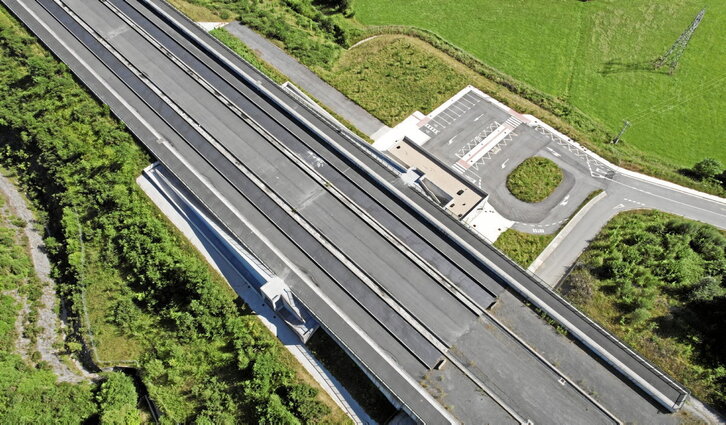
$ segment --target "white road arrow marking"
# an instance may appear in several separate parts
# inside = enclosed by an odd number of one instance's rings
[[[505,168],[507,164],[510,159],[509,158],[507,159],[502,163],[501,168]]]
[[[567,195],[564,199],[560,204],[560,205],[565,206],[563,205],[567,205],[568,201],[569,201],[570,195]]]
[[[483,115],[484,114],[480,114],[479,116],[474,119],[474,121],[478,121]]]
[[[617,209],[624,208],[625,206],[625,205],[621,203],[621,204],[618,205],[613,208],[613,209]]]
[[[454,136],[448,141],[448,144],[452,144],[452,143],[454,140],[458,135],[458,134]]]

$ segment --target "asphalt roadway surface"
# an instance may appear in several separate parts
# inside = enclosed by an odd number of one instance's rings
[[[409,249],[393,245],[384,232],[356,219],[352,207],[319,186],[300,163],[283,154],[284,149],[265,147],[268,143],[249,123],[230,113],[220,101],[163,54],[149,55],[155,49],[100,2],[67,1],[69,6],[99,33],[171,98],[173,103],[199,124],[197,128],[161,99],[147,92],[147,104],[140,102],[140,89],[134,94],[119,79],[130,82],[134,77],[121,69],[112,74],[34,1],[24,1],[29,9],[20,8],[20,2],[7,0],[7,4],[20,16],[129,127],[228,227],[230,231],[257,253],[278,273],[296,270],[284,277],[304,303],[350,350],[414,411],[430,423],[447,422],[445,411],[430,408],[430,400],[415,387],[415,380],[426,374],[427,344],[453,346],[466,358],[476,358],[477,352],[467,348],[469,339],[484,344],[514,343],[501,332],[482,325],[474,312],[446,282],[469,283],[470,299],[481,300],[502,293],[497,276],[477,265],[470,255],[445,243],[440,235],[383,192],[381,188],[324,146],[310,151],[306,161],[317,170],[336,169],[329,177],[351,190],[351,198],[369,193],[368,202],[378,206],[376,220],[390,223],[386,228],[404,241],[443,275],[433,272],[411,259]],[[528,360],[495,380],[486,368],[477,369],[446,367],[446,373],[458,378],[454,381],[441,380],[443,386],[465,381],[472,385],[462,374],[471,372],[480,380],[497,387],[492,391],[523,416],[541,422],[598,423],[608,419],[570,386],[551,387],[546,374],[554,372],[533,360],[522,346],[517,347]],[[350,295],[350,283],[365,279],[353,271],[362,269],[393,301],[386,305],[406,309],[401,326],[414,329],[391,333],[390,324],[368,311],[362,300]],[[287,139],[315,143],[315,138],[294,124],[286,128],[278,123],[277,131],[289,131]],[[545,391],[527,396],[512,384],[514,374],[533,378],[529,385]],[[254,158],[239,165],[202,139],[204,130],[224,144],[227,154],[239,158]],[[654,413],[653,407],[637,398],[642,406],[608,406],[612,409],[626,409],[625,416]],[[499,356],[486,361],[490,369],[509,361],[513,349],[501,349]],[[297,215],[334,243],[332,249],[294,219]],[[500,406],[488,400],[488,408],[478,416],[507,417]],[[499,265],[510,275],[528,281],[526,273],[506,263]],[[484,250],[486,246],[454,225],[452,230]],[[329,320],[340,315],[335,306],[343,306],[353,323]],[[463,416],[471,415],[469,407],[452,400],[454,412]],[[346,241],[352,226],[367,230],[356,241]],[[287,118],[272,107],[254,118],[258,123],[271,113],[277,113],[279,121]],[[254,184],[254,177],[264,176],[272,195]],[[119,96],[97,83],[100,79],[110,82]],[[282,198],[292,213],[275,204],[276,197]],[[336,247],[344,247],[347,259],[335,256]],[[435,214],[443,214],[425,202],[421,207]],[[85,65],[68,53],[69,49],[84,57]],[[55,37],[39,24],[40,20],[53,29]],[[379,294],[369,302],[380,304],[384,296]],[[150,107],[167,115],[166,123]],[[44,5],[53,10],[53,1],[43,0]],[[318,288],[311,288],[304,280],[313,280]],[[410,378],[403,376],[397,366],[405,368]],[[253,87],[247,95],[260,97]],[[296,169],[294,178],[282,175]],[[423,338],[420,349],[410,348]],[[134,102],[133,108],[118,99]],[[335,221],[327,208],[335,209]],[[432,344],[431,333],[440,344]],[[56,7],[56,17],[64,13]],[[386,355],[375,347],[385,347]],[[27,12],[32,9],[39,19]],[[67,47],[58,44],[61,38]],[[407,333],[411,340],[402,340]]]
[[[298,86],[343,117],[366,135],[370,136],[385,127],[383,123],[353,101],[325,82],[308,68],[297,61],[271,42],[239,22],[228,23],[224,28],[242,41],[265,61],[280,71]]]
[[[654,209],[678,215],[726,229],[726,200],[716,200],[650,179],[626,174],[551,133],[542,127],[536,128],[521,124],[505,142],[499,144],[473,167],[467,170],[463,176],[490,194],[489,202],[502,216],[515,222],[514,229],[529,233],[550,234],[558,231],[589,194],[598,189],[607,193],[577,224],[534,272],[551,286],[558,282],[604,225],[619,212],[636,209]],[[421,147],[448,164],[453,164],[476,143],[471,141],[479,135],[500,125],[514,115],[484,100],[476,93],[470,92],[437,114],[421,130],[432,138]],[[541,156],[552,160],[562,169],[564,177],[557,189],[544,201],[532,204],[517,200],[506,188],[506,179],[509,173],[523,161],[531,156]]]

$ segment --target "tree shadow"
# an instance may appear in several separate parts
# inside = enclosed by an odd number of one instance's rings
[[[316,8],[325,14],[329,15],[346,12],[348,2],[337,0],[313,0],[312,3]]]
[[[700,176],[695,173],[692,169],[688,168],[682,168],[677,170],[678,173],[684,176],[697,181],[701,180]]]
[[[598,72],[603,75],[607,75],[631,72],[646,72],[656,74],[669,75],[668,69],[664,67],[657,70],[654,65],[654,61],[627,62],[621,60],[613,59],[604,63],[602,69]]]
[[[716,367],[726,364],[726,346],[722,343],[723,333],[723,324],[726,320],[726,295],[706,301],[695,301],[683,306],[673,309],[669,314],[655,319],[656,326],[655,333],[662,338],[672,338],[691,346],[698,356],[695,360],[699,364],[709,367]]]

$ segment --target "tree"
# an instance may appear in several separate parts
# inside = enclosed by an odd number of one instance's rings
[[[717,175],[723,171],[724,167],[718,160],[711,158],[706,158],[695,164],[692,170],[697,176],[704,180],[713,178]]]
[[[269,397],[267,404],[263,407],[263,411],[260,420],[260,425],[300,425],[300,421],[283,405],[279,396],[273,393]]]
[[[134,385],[133,380],[127,375],[120,373],[112,373],[104,383],[102,384],[97,398],[101,412],[101,425],[141,425],[141,418],[137,406],[138,397]]]
[[[699,281],[689,295],[689,299],[693,301],[710,301],[715,298],[726,294],[726,289],[723,288],[719,279],[711,276],[707,276]]]

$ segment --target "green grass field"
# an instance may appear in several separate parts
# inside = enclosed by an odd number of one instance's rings
[[[330,71],[319,67],[315,71],[340,91],[387,124],[393,126],[418,109],[428,113],[466,85],[471,83],[467,75],[455,70],[442,54],[421,41],[409,37],[397,36],[383,36],[370,40],[355,48],[344,52]]]
[[[726,132],[726,122],[723,112],[726,108],[726,44],[720,42],[726,35],[726,3],[715,0],[677,0],[666,2],[611,0],[580,2],[569,0],[515,0],[504,2],[488,0],[466,0],[454,3],[423,0],[357,0],[355,4],[356,18],[364,24],[373,25],[401,24],[415,26],[433,31],[492,66],[555,96],[565,99],[614,131],[620,127],[624,118],[633,123],[625,138],[626,142],[677,166],[688,167],[708,155],[726,162],[726,146],[722,137]],[[709,8],[674,76],[654,71],[648,65],[669,47],[703,6]]]
[[[507,177],[506,185],[511,194],[518,199],[525,202],[532,203],[541,202],[551,195],[554,190],[558,187],[563,178],[563,172],[554,162],[546,158],[540,157],[532,157],[526,159],[513,170]]]
[[[557,234],[544,235],[525,233],[510,228],[503,232],[493,245],[503,252],[511,259],[525,269],[534,261],[554,238]]]

